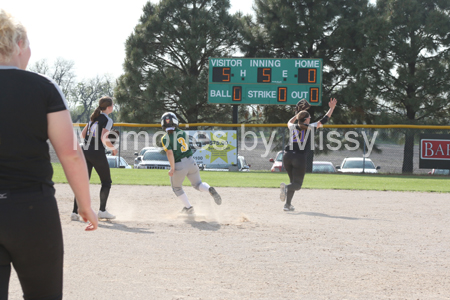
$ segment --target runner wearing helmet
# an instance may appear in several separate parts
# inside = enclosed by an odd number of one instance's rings
[[[192,156],[193,152],[190,148],[188,136],[183,130],[179,129],[179,121],[175,114],[170,112],[165,112],[161,118],[161,126],[166,132],[166,133],[161,140],[170,164],[170,168],[169,173],[172,189],[176,195],[182,202],[184,206],[182,210],[183,213],[191,214],[194,212],[193,207],[189,201],[187,196],[182,187],[182,184],[186,176],[188,178],[194,188],[202,192],[209,192],[214,199],[215,203],[220,205],[222,201],[220,196],[213,187],[211,187],[206,183],[201,180],[198,166]]]

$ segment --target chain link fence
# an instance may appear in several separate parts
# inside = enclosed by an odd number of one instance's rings
[[[314,140],[314,149],[309,151],[309,161],[329,161],[336,166],[341,164],[345,157],[363,157],[370,158],[376,166],[380,166],[379,173],[394,174],[410,173],[415,174],[427,174],[431,169],[419,169],[419,134],[448,134],[449,127],[430,126],[403,128],[384,126],[366,126],[356,125],[352,128],[347,125],[326,125],[322,128],[316,129],[312,132]],[[278,152],[284,148],[289,139],[289,132],[285,124],[270,124],[250,125],[235,127],[231,124],[191,124],[183,129],[190,130],[236,130],[237,134],[238,155],[244,156],[247,164],[251,165],[250,170],[261,170],[268,171],[272,168],[271,158],[275,159]],[[164,133],[159,125],[151,124],[124,124],[115,124],[114,129],[118,130],[119,134],[118,145],[119,155],[125,159],[129,165],[133,166],[137,153],[144,147],[159,147],[161,138]],[[75,124],[74,129],[78,137],[82,130],[84,124]],[[59,162],[52,146],[50,151],[52,162]],[[414,142],[406,143],[412,146],[405,146],[406,136],[412,136]]]

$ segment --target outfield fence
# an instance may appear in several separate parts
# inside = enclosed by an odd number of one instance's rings
[[[407,170],[412,170],[412,174],[427,174],[431,169],[419,169],[419,134],[448,134],[450,126],[381,125],[324,125],[323,128],[314,130],[314,149],[309,152],[309,161],[330,161],[335,165],[340,165],[343,159],[347,157],[360,157],[364,155],[372,160],[376,166],[380,166],[379,173],[400,174]],[[237,130],[237,144],[238,154],[244,156],[251,170],[270,170],[272,164],[269,160],[276,157],[277,152],[283,149],[289,140],[289,132],[285,124],[228,124],[198,123],[196,124],[180,124],[181,128],[191,130]],[[120,154],[129,164],[133,165],[136,153],[145,147],[160,146],[160,139],[163,133],[160,124],[142,124],[117,123],[113,126],[118,132],[119,138],[116,146]],[[74,124],[74,129],[78,136],[86,124]],[[59,161],[51,148],[52,163]],[[405,142],[406,135],[414,137],[413,142]]]

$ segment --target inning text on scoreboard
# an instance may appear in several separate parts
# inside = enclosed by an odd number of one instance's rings
[[[322,59],[273,59],[269,58],[265,59],[253,58],[210,58],[209,65],[208,102],[213,103],[246,104],[283,104],[294,105],[301,99],[305,99],[312,105],[321,105],[322,67]]]

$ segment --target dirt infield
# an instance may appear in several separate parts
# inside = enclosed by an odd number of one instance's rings
[[[84,223],[69,221],[73,196],[68,185],[56,184],[65,244],[64,299],[74,300],[109,299],[125,300],[148,299],[376,299],[450,299],[450,194],[327,190],[303,190],[295,195],[293,201],[296,211],[287,213],[283,211],[278,189],[234,188],[217,188],[223,199],[222,206],[216,206],[208,194],[198,192],[189,186],[185,188],[197,212],[196,218],[188,219],[177,215],[182,206],[169,187],[139,186],[113,186],[108,205],[109,211],[118,217],[112,222],[102,222],[97,232],[83,232]],[[10,300],[21,299],[21,289],[14,273],[10,289]],[[93,207],[98,208],[99,186],[92,185]]]

